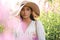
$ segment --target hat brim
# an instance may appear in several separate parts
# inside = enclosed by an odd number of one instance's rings
[[[27,3],[23,3],[21,4],[19,9],[15,16],[19,15],[22,8],[25,6],[31,7],[36,14],[37,15],[39,16],[40,14],[40,10],[37,4],[36,4],[32,2],[25,2]]]

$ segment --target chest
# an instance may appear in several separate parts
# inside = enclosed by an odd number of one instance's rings
[[[15,33],[15,37],[22,39],[20,38],[26,38],[24,37],[31,39],[36,37],[36,31],[35,24],[33,23],[31,23],[28,28],[27,28],[25,32],[21,29],[23,28],[21,27],[16,28],[19,30],[15,30],[14,35]]]

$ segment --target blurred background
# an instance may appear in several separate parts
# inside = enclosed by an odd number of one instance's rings
[[[26,1],[31,1],[37,3],[40,9],[40,15],[39,20],[42,21],[43,24],[45,29],[46,39],[47,40],[60,40],[60,0],[28,0]],[[15,13],[15,11],[16,13],[19,8],[20,3],[25,0],[0,0],[0,34],[3,30],[2,23],[3,25],[2,20],[4,22],[7,18],[9,15],[14,15]]]

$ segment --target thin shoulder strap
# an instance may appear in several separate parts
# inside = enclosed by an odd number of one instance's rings
[[[38,38],[37,27],[37,21],[35,21],[35,29],[37,37]]]
[[[37,21],[35,21],[35,25],[36,35],[37,33]]]

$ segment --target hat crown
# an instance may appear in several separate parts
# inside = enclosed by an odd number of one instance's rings
[[[20,3],[20,7],[18,11],[17,12],[16,16],[18,16],[20,13],[21,9],[25,6],[31,7],[35,13],[39,16],[40,15],[40,11],[38,5],[36,3],[28,1],[24,1]]]

